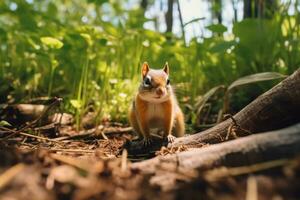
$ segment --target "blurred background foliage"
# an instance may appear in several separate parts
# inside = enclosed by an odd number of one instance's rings
[[[201,8],[185,12],[193,12],[198,15],[189,21],[184,21],[184,10],[180,6],[191,3],[192,0],[55,0],[1,0],[0,8],[0,103],[16,103],[29,101],[37,97],[46,96],[51,97],[55,96],[64,97],[64,109],[75,115],[78,128],[83,116],[89,112],[95,113],[94,121],[109,120],[126,121],[126,113],[140,81],[140,65],[146,60],[153,68],[160,68],[167,60],[171,68],[171,80],[176,92],[189,124],[214,123],[223,106],[223,98],[225,90],[232,82],[242,77],[263,72],[276,72],[287,75],[298,69],[300,64],[299,26],[300,14],[299,16],[300,5],[298,0],[283,1],[237,0],[229,1],[225,0],[201,1],[207,8],[206,13],[209,17],[201,17]],[[243,90],[237,90],[229,96],[225,94],[227,102],[230,97],[231,103],[228,112],[236,112],[276,82],[272,81],[266,83],[243,86]],[[233,18],[226,22],[224,19],[228,13],[228,4],[232,7]],[[207,116],[216,116],[206,122]],[[193,30],[200,30],[200,34],[194,34]],[[278,78],[279,74],[274,74],[274,79]],[[178,32],[174,31],[176,23]],[[265,80],[273,79],[269,77]]]

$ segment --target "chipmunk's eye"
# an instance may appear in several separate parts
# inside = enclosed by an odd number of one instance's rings
[[[171,84],[170,83],[170,79],[167,79],[167,85]]]
[[[146,77],[144,80],[144,86],[146,87],[150,87],[151,85],[151,81],[150,77]]]

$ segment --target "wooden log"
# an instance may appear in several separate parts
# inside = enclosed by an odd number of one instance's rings
[[[294,72],[294,73],[265,93],[261,95],[256,99],[235,115],[233,117],[239,126],[243,129],[252,133],[256,133],[279,129],[300,122],[300,69]],[[229,139],[233,139],[234,137],[228,138],[228,128],[232,123],[232,119],[228,119],[205,131],[186,137],[176,139],[173,145],[205,143],[219,143]],[[237,137],[248,135],[243,131],[237,133]]]
[[[300,123],[284,129],[258,134],[252,135],[234,140],[188,151],[162,157],[156,157],[152,159],[132,164],[131,169],[140,171],[140,173],[150,175],[150,184],[166,189],[170,189],[176,187],[176,180],[187,180],[198,177],[190,174],[193,172],[200,172],[206,169],[211,169],[215,167],[223,166],[232,167],[249,165],[262,162],[286,158],[290,158],[300,154]]]

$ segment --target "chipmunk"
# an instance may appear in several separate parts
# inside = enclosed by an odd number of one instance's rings
[[[178,137],[183,136],[185,131],[184,116],[179,106],[176,98],[172,88],[170,84],[169,73],[169,67],[167,62],[162,70],[150,69],[150,68],[147,62],[143,63],[141,72],[142,76],[142,81],[140,85],[129,112],[129,120],[131,125],[136,133],[141,137],[143,137],[143,144],[146,146],[151,143],[150,132],[151,129],[158,129],[159,131],[163,131],[163,137],[167,138],[168,142],[173,142],[176,137],[172,136],[174,135]]]

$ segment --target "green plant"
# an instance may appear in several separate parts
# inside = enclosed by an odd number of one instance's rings
[[[223,118],[223,114],[225,114],[229,112],[230,108],[230,96],[233,92],[234,90],[243,86],[247,85],[258,84],[256,83],[267,81],[281,79],[285,78],[286,76],[279,73],[273,72],[264,72],[262,73],[258,73],[247,76],[242,77],[238,79],[233,82],[227,87],[224,85],[220,85],[213,88],[208,91],[203,97],[198,100],[195,106],[194,112],[195,112],[196,119],[195,120],[195,124],[199,126],[199,122],[203,115],[202,114],[203,109],[208,103],[210,99],[217,94],[221,92],[223,95],[222,102],[222,106],[223,107],[219,108],[218,117],[215,123],[219,123]]]
[[[210,94],[202,95],[211,89],[220,91],[222,87],[228,88],[230,84],[241,77],[264,72],[277,72],[283,74],[290,74],[300,67],[299,22],[300,16],[297,10],[293,15],[288,15],[288,3],[281,3],[279,8],[280,12],[267,19],[246,19],[234,23],[232,33],[225,33],[228,28],[220,24],[209,24],[205,30],[212,33],[209,37],[195,37],[186,44],[181,37],[170,34],[165,34],[143,28],[143,23],[154,19],[146,19],[142,10],[135,8],[128,9],[124,7],[124,1],[83,1],[79,0],[69,1],[58,0],[54,1],[42,1],[4,0],[0,3],[0,103],[12,103],[23,102],[39,96],[60,96],[66,99],[64,106],[66,111],[75,114],[77,129],[81,128],[81,119],[89,112],[95,112],[95,122],[99,123],[104,119],[126,121],[126,112],[140,80],[140,65],[147,60],[152,67],[159,68],[168,60],[170,67],[172,84],[181,103],[189,108],[188,112],[196,106],[199,111],[193,112],[190,122],[196,123],[198,114],[204,109],[199,100],[211,99]],[[215,100],[218,105],[210,109],[214,111],[222,107],[221,97]],[[199,18],[182,25],[186,27],[203,18]],[[247,95],[239,91],[240,99],[249,99]],[[251,91],[256,97],[263,89],[259,91]],[[236,101],[238,109],[243,105],[240,101]]]

